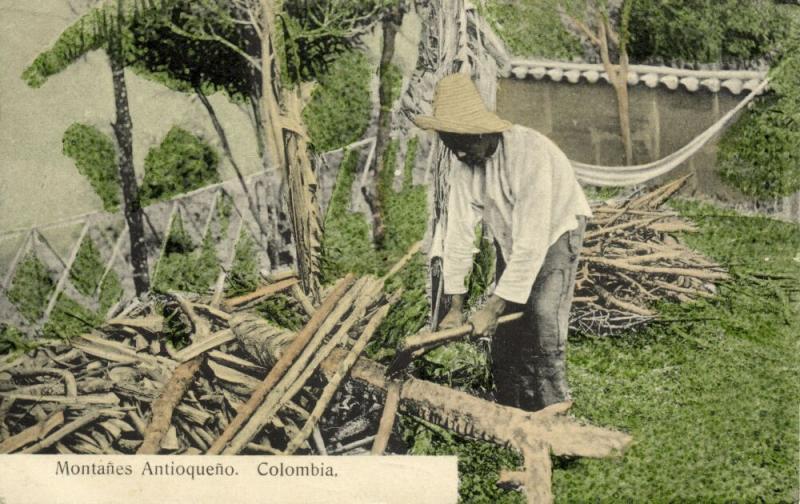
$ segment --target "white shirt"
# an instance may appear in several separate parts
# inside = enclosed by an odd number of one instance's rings
[[[592,213],[587,200],[576,178],[571,164],[563,152],[547,137],[529,128],[516,125],[504,133],[495,153],[481,166],[471,167],[452,157],[447,225],[443,245],[443,277],[445,294],[463,294],[467,292],[465,280],[472,267],[476,226],[482,219],[496,239],[506,260],[506,267],[494,290],[495,294],[508,301],[522,304],[527,302],[534,282],[549,248],[564,232],[578,228],[577,216],[591,217]]]

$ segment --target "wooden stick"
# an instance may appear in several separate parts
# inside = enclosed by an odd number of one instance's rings
[[[113,393],[97,394],[87,394],[79,396],[41,395],[20,394],[14,393],[0,392],[0,397],[10,398],[21,401],[46,402],[69,405],[75,407],[82,407],[94,405],[100,405],[111,406],[119,404],[119,397]]]
[[[246,404],[238,411],[236,416],[226,428],[220,436],[208,450],[207,454],[219,454],[261,404],[269,392],[290,367],[295,358],[299,356],[303,349],[325,320],[330,313],[335,307],[338,301],[353,284],[355,280],[353,274],[349,274],[339,281],[334,289],[306,325],[295,338],[261,384],[254,392]]]
[[[589,259],[592,263],[603,264],[612,267],[630,271],[657,274],[662,274],[679,275],[693,277],[705,280],[724,280],[729,278],[728,273],[696,269],[648,266],[634,265],[622,260],[617,260],[594,257]]]
[[[223,344],[233,340],[235,336],[232,331],[228,329],[224,329],[224,330],[216,332],[206,339],[193,344],[183,349],[176,353],[177,360],[181,362],[185,362],[203,353],[213,349]]]
[[[383,455],[387,447],[399,406],[399,402],[401,390],[402,382],[396,381],[387,385],[387,393],[377,435],[371,449],[371,455]]]
[[[371,277],[362,277],[342,298],[337,307],[322,325],[298,358],[296,358],[279,382],[273,388],[261,404],[252,414],[248,421],[231,441],[228,447],[222,454],[237,454],[255,436],[257,432],[275,418],[278,410],[298,392],[316,369],[319,364],[346,335],[347,331],[355,322],[352,314],[356,313],[359,304],[356,300],[360,294],[371,292],[376,280]],[[333,330],[343,315],[352,308],[355,302],[356,310],[352,310],[351,316],[341,324],[340,330],[320,348],[324,337]]]
[[[586,232],[584,237],[584,241],[588,241],[593,239],[610,233],[627,229],[631,227],[642,226],[642,227],[650,225],[657,220],[667,217],[665,216],[656,216],[650,218],[633,220],[610,227]]]
[[[66,436],[104,417],[119,418],[124,417],[125,413],[121,411],[113,410],[102,410],[89,413],[84,415],[64,426],[40,441],[23,450],[22,453],[35,453],[50,446],[59,441]]]
[[[222,308],[227,311],[231,311],[237,307],[259,299],[265,298],[286,290],[299,283],[299,278],[290,278],[285,280],[261,287],[250,293],[225,300],[222,304]]]
[[[306,295],[298,284],[296,284],[291,287],[291,292],[293,296],[297,299],[301,306],[308,316],[313,316],[315,309],[309,298]]]
[[[155,454],[159,452],[161,443],[171,425],[173,412],[193,380],[202,363],[203,358],[199,356],[179,365],[173,373],[169,381],[162,390],[160,395],[152,404],[152,419],[146,430],[143,442],[136,454]]]
[[[457,327],[431,333],[425,332],[410,336],[405,341],[402,348],[403,351],[410,351],[442,344],[468,335],[472,333],[473,328],[471,324],[466,324]],[[522,312],[505,315],[498,318],[498,324],[502,324],[518,320],[524,316]]]
[[[23,431],[0,442],[0,453],[11,453],[30,443],[38,441],[44,437],[57,427],[63,424],[64,420],[64,415],[63,410],[59,410],[44,420],[24,430]]]
[[[336,371],[324,388],[309,418],[300,431],[288,444],[284,453],[291,456],[306,440],[326,409],[342,381],[355,363],[375,332],[391,309],[392,304],[386,304],[376,311],[362,333],[345,358],[341,360]]]

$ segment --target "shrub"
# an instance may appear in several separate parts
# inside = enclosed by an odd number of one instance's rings
[[[209,235],[205,237],[201,246],[197,247],[184,227],[182,218],[178,214],[173,222],[163,255],[159,260],[158,270],[153,282],[153,288],[158,291],[165,292],[171,290],[175,290],[201,293],[207,291],[217,277],[219,266],[212,241]]]
[[[94,241],[87,236],[81,243],[76,257],[70,271],[70,280],[77,290],[83,294],[89,296],[93,294],[98,285],[103,274],[105,265],[103,263],[99,253],[95,246]]]
[[[141,187],[140,196],[144,205],[168,199],[179,194],[191,191],[220,180],[217,170],[220,158],[214,149],[198,137],[178,127],[172,127],[160,145],[150,150],[145,159],[145,173]]]
[[[8,293],[8,298],[17,308],[23,316],[31,322],[39,320],[44,314],[49,298],[55,287],[54,283],[46,266],[33,254],[29,254],[20,265],[16,272],[11,286]]]
[[[800,39],[795,38],[786,49],[784,58],[772,74],[771,93],[758,99],[756,106],[750,110],[731,128],[727,131],[720,141],[717,164],[719,174],[724,181],[749,196],[757,198],[772,198],[790,194],[800,189],[800,151],[796,148],[800,143],[800,91],[796,84],[800,76],[800,55],[797,51],[800,47]]]
[[[371,76],[373,71],[364,55],[357,52],[350,52],[339,57],[330,66],[327,73],[320,77],[318,86],[313,93],[311,100],[302,113],[315,151],[323,152],[339,148],[358,140],[364,133],[369,123],[372,108],[370,86]]]
[[[74,123],[65,132],[63,138],[63,153],[74,160],[78,172],[87,179],[103,203],[103,207],[106,211],[113,212],[119,208],[121,197],[121,193],[114,142],[111,138],[92,126],[78,123]]]

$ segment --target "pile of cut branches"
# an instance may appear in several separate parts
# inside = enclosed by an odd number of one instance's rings
[[[387,277],[366,276],[358,279],[349,274],[329,289],[320,305],[315,307],[299,288],[297,277],[271,278],[271,282],[250,293],[218,302],[191,294],[152,295],[145,301],[135,300],[101,327],[75,339],[69,344],[45,342],[26,354],[0,364],[0,453],[126,454],[185,453],[249,453],[290,454],[299,450],[308,453],[328,453],[317,424],[399,293],[387,295],[383,288]],[[296,332],[274,325],[248,308],[282,292],[294,296],[294,304],[305,311],[305,326]],[[359,447],[340,445],[347,435],[329,436],[336,444],[328,447],[340,452]],[[419,250],[419,243],[389,272],[395,274]],[[324,373],[320,366],[336,352],[336,359]],[[181,348],[174,342],[176,334],[187,343]]]
[[[696,227],[673,211],[663,208],[665,201],[683,186],[689,175],[644,193],[635,193],[619,201],[605,202],[593,205],[594,218],[588,221],[576,279],[575,296],[570,319],[571,328],[593,334],[606,335],[635,327],[654,319],[657,315],[652,306],[657,301],[666,300],[685,302],[702,297],[712,297],[716,291],[715,282],[727,279],[728,275],[722,267],[684,245],[675,237],[675,233],[696,231]]]

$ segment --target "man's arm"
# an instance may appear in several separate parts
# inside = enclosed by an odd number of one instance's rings
[[[457,162],[452,168],[448,201],[448,212],[443,251],[443,271],[444,293],[451,295],[462,295],[467,293],[467,288],[465,280],[472,268],[474,249],[475,229],[481,218],[477,202],[474,197],[474,193],[472,168]]]
[[[470,167],[456,163],[452,168],[448,201],[448,218],[443,250],[443,274],[444,294],[452,296],[450,309],[438,326],[443,329],[462,325],[464,321],[463,308],[465,295],[467,291],[465,280],[472,268],[475,236],[475,229],[481,218],[478,203],[474,200],[473,173]]]
[[[513,164],[508,167],[512,190],[515,198],[511,221],[512,250],[506,262],[506,267],[496,286],[494,293],[483,307],[470,318],[474,330],[473,334],[478,337],[490,337],[494,335],[499,317],[505,309],[507,302],[522,304],[526,303],[530,295],[534,282],[546,255],[549,244],[553,198],[553,163],[547,149],[525,149],[524,152],[515,153]]]

